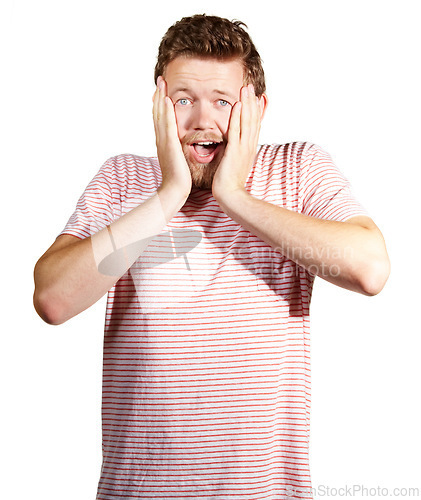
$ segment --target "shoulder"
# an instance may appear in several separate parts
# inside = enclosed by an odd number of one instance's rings
[[[115,156],[110,157],[104,164],[104,168],[114,171],[116,174],[133,171],[134,172],[141,171],[145,172],[154,170],[159,168],[158,161],[156,157],[152,157],[140,156],[132,154],[120,154]]]
[[[282,144],[265,144],[261,145],[258,154],[258,160],[268,163],[286,164],[287,165],[293,163],[301,163],[302,160],[310,155],[317,154],[317,152],[322,151],[320,147],[312,142],[304,141],[296,141]]]
[[[138,185],[154,187],[159,186],[161,179],[161,171],[157,157],[152,157],[140,156],[132,154],[120,154],[109,158],[103,165],[101,171],[107,176],[111,182],[119,184],[121,186],[132,187]]]
[[[295,141],[282,144],[263,144],[259,148],[254,167],[250,175],[249,183],[260,188],[262,185],[266,191],[268,186],[277,189],[280,187],[288,191],[298,192],[299,186],[305,173],[309,171],[313,172],[318,165],[326,165],[326,161],[321,160],[325,157],[328,157],[319,146],[312,142],[306,141]]]
[[[109,158],[103,165],[107,172],[108,181],[115,205],[115,212],[121,215],[143,202],[155,193],[161,183],[162,175],[158,160],[156,157],[141,156],[133,154],[120,154]]]

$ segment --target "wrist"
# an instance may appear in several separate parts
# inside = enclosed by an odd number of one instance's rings
[[[158,188],[157,193],[162,206],[167,208],[165,211],[169,216],[168,220],[178,212],[182,207],[185,203],[191,191],[185,188],[181,189],[174,183],[162,183],[160,187]]]
[[[251,196],[244,187],[238,186],[236,187],[226,188],[213,190],[213,196],[220,206],[225,213],[237,210],[239,206],[243,203],[247,202],[247,199]]]

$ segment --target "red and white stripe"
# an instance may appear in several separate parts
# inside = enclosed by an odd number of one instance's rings
[[[171,499],[270,500],[290,498],[312,498],[309,467],[310,363],[309,307],[313,282],[312,276],[250,233],[222,212],[210,191],[194,191],[183,207],[108,294],[105,328],[103,378],[103,463],[97,499]],[[314,216],[342,221],[365,212],[352,196],[348,183],[325,152],[308,142],[262,146],[246,185],[252,195],[288,209]],[[152,195],[160,185],[161,175],[157,159],[121,154],[107,161],[87,188],[63,232],[84,238],[110,223]]]

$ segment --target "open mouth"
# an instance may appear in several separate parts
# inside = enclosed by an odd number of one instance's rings
[[[214,158],[222,142],[205,141],[196,142],[191,144],[192,152],[195,159],[200,163],[207,163],[211,162]]]
[[[214,152],[220,143],[214,142],[200,142],[196,143],[192,143],[195,150],[198,155],[204,157],[208,156]]]

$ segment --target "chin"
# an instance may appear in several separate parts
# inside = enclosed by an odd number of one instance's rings
[[[186,160],[191,173],[192,181],[192,187],[199,189],[208,190],[212,190],[212,184],[215,173],[219,165],[220,161],[219,157],[215,158],[212,162],[208,163],[200,163],[190,158],[188,154],[185,154]]]
[[[208,163],[210,164],[199,164],[188,162],[188,165],[191,173],[192,181],[192,187],[199,189],[210,190],[212,189],[212,184],[213,180],[218,164]]]
[[[202,133],[200,138],[196,135],[187,137],[182,140],[181,139],[182,149],[192,177],[192,187],[197,189],[210,190],[212,189],[212,184],[215,173],[224,155],[225,147],[225,143],[221,138],[211,134],[206,134],[205,138]],[[218,142],[218,146],[207,155],[203,156],[197,153],[194,141],[200,140],[201,142],[208,141]],[[209,156],[210,161],[206,163],[205,156]]]

